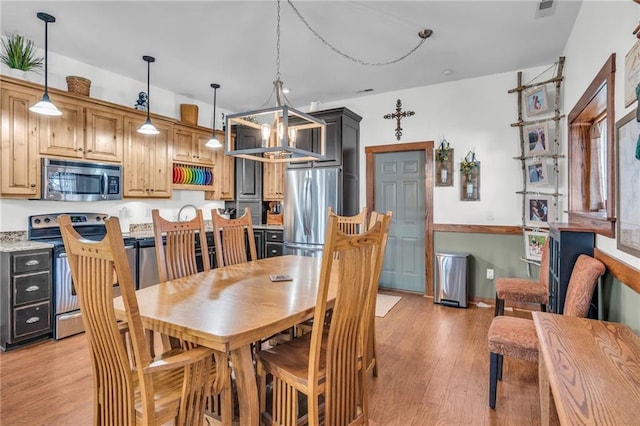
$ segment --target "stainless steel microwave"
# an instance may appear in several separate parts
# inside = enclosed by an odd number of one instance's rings
[[[96,163],[73,161],[69,161],[47,158],[42,158],[42,199],[60,201],[84,201],[117,200],[122,199],[122,166],[115,164]]]

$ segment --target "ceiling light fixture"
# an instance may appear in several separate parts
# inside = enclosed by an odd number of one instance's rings
[[[220,84],[212,83],[211,86],[214,90],[213,113],[213,130],[211,139],[205,144],[206,147],[212,149],[222,148],[222,143],[217,139],[216,134],[216,97],[217,89],[220,88]]]
[[[150,63],[155,62],[155,58],[150,56],[144,55],[143,59],[147,64],[148,71],[147,74],[147,117],[145,122],[137,131],[140,133],[150,135],[155,135],[159,134],[159,132],[152,123],[150,119]]]
[[[237,114],[227,115],[227,120],[225,144],[225,154],[232,156],[253,160],[272,163],[296,161],[313,161],[325,158],[326,130],[326,123],[322,120],[292,108],[284,92],[283,83],[280,78],[280,0],[277,0],[277,24],[276,28],[277,40],[276,51],[277,55],[276,60],[277,70],[272,92],[265,105],[269,102],[275,92],[276,106]],[[296,147],[296,141],[299,131],[317,128],[319,139],[316,145],[318,151],[309,151]],[[239,138],[233,136],[240,132],[253,132],[256,136],[255,140],[261,141],[261,146],[243,146],[244,142],[251,138],[244,138],[236,144]]]
[[[51,116],[61,116],[62,113],[50,100],[48,92],[48,24],[56,22],[56,18],[53,16],[39,11],[36,16],[45,23],[45,49],[44,70],[45,76],[44,93],[42,99],[30,108],[30,111],[39,114]]]

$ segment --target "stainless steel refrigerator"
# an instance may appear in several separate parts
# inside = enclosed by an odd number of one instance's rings
[[[321,256],[324,242],[329,205],[338,214],[342,213],[341,199],[342,179],[340,168],[310,168],[288,170],[285,175],[284,206],[284,241],[283,254],[292,254],[317,257]]]

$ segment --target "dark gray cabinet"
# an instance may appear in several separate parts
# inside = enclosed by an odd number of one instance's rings
[[[265,257],[272,257],[281,256],[283,252],[283,230],[273,230],[269,229],[264,231],[265,237]]]
[[[262,163],[258,161],[250,160],[242,158],[235,158],[235,200],[251,200],[260,201],[262,198]],[[258,148],[261,144],[261,138],[260,133],[257,129],[241,127],[237,129],[236,138],[236,149]]]
[[[323,120],[327,123],[326,130],[325,160],[320,160],[313,162],[288,162],[288,168],[331,167],[342,166],[350,172],[357,174],[358,167],[359,123],[363,118],[346,108],[338,108],[309,114]],[[299,132],[296,141],[297,148],[318,152],[321,141],[319,129],[309,129]]]
[[[0,253],[0,308],[0,349],[5,350],[19,346],[31,341],[50,336],[52,329],[51,317],[52,313],[52,249],[41,249]]]
[[[577,258],[583,253],[593,257],[595,242],[595,236],[593,232],[572,228],[568,225],[552,224],[550,228],[549,241],[550,258],[549,273],[549,311],[553,313],[562,314],[565,302],[569,281]],[[588,317],[596,319],[598,302],[597,291],[594,292],[589,311]]]

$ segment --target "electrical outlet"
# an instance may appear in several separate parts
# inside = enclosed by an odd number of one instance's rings
[[[486,272],[486,279],[491,280],[495,279],[494,278],[494,270],[492,269],[487,269]]]

